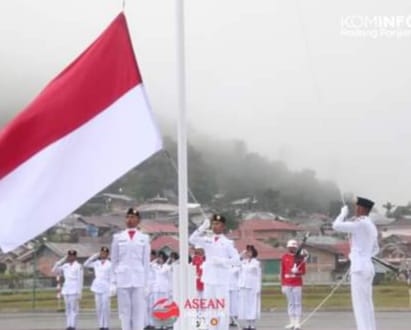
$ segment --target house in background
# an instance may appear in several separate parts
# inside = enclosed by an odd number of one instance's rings
[[[168,255],[172,252],[179,252],[179,241],[175,236],[171,236],[167,235],[168,236],[159,236],[154,238],[151,242],[151,249],[158,251],[162,250],[163,251],[167,253]]]
[[[271,219],[264,220],[258,219],[251,219],[240,222],[238,229],[232,231],[227,235],[232,239],[239,239],[248,238],[266,242],[274,244],[282,245],[284,246],[289,239],[296,237],[298,233],[302,231],[302,228],[294,224],[282,221],[275,220]]]

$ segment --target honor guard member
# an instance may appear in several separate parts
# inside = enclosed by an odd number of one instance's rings
[[[297,241],[292,239],[287,242],[287,246],[288,252],[282,256],[281,263],[281,277],[282,293],[286,296],[288,308],[289,325],[285,325],[287,329],[301,329],[300,322],[302,311],[302,294],[303,276],[306,272],[305,261],[302,261],[296,264],[295,257],[298,247]]]
[[[83,273],[82,266],[77,261],[77,251],[73,250],[69,250],[66,256],[55,263],[52,270],[55,274],[64,276],[64,283],[61,292],[64,298],[67,330],[75,330],[79,311],[79,301],[82,295],[83,281]]]
[[[140,221],[139,212],[131,208],[127,211],[126,220],[127,229],[114,235],[111,248],[112,270],[113,270],[111,291],[117,291],[118,308],[121,325],[122,330],[143,330],[145,321],[146,307],[145,295],[148,295],[148,282],[150,267],[150,247],[148,235],[141,233],[137,228]]]
[[[347,218],[349,211],[346,205],[342,207],[339,215],[333,223],[333,229],[337,231],[351,233],[350,265],[351,291],[352,304],[356,322],[357,330],[376,330],[374,308],[372,296],[372,284],[375,273],[372,258],[379,252],[378,241],[378,233],[375,225],[369,216],[369,214],[375,202],[365,198],[358,197],[356,201],[355,216],[351,221],[343,221]]]
[[[239,266],[232,266],[229,270],[230,274],[229,287],[229,292],[230,322],[230,327],[233,326],[237,326],[238,322],[237,321],[239,313],[239,276],[241,267]]]
[[[210,316],[218,320],[211,325],[210,330],[229,330],[229,287],[230,269],[232,266],[240,264],[239,255],[234,246],[233,241],[227,238],[224,234],[226,219],[220,215],[214,214],[211,218],[212,236],[205,235],[210,226],[210,219],[206,219],[202,225],[195,231],[191,235],[189,239],[190,244],[203,248],[205,253],[205,260],[203,264],[203,270],[202,279],[204,283],[204,298],[214,300],[218,299],[220,301],[224,300],[225,304],[225,310],[220,312],[212,311]],[[213,312],[219,314],[214,316]]]
[[[169,259],[167,255],[164,251],[159,251],[158,254],[157,262],[154,268],[155,277],[152,290],[153,301],[153,305],[161,299],[168,299],[169,301],[171,295],[170,280],[172,265],[166,261]],[[162,323],[155,320],[156,329],[163,328]]]
[[[95,277],[93,281],[90,290],[94,293],[97,318],[100,330],[109,330],[110,308],[110,292],[111,276],[112,272],[111,267],[111,261],[108,259],[109,251],[108,247],[101,247],[100,252],[93,255],[84,262],[84,267],[93,269]]]
[[[261,310],[261,270],[260,263],[257,259],[258,253],[253,245],[248,245],[245,257],[242,261],[239,277],[239,308],[238,319],[247,321],[247,326],[243,329],[252,330],[256,330],[256,320],[260,318]]]
[[[195,268],[196,274],[196,284],[197,298],[203,298],[204,284],[202,280],[202,275],[203,271],[202,267],[205,260],[204,251],[203,249],[197,246],[194,249],[194,255],[192,258],[192,264]]]
[[[157,264],[157,258],[158,254],[156,250],[151,250],[150,257],[150,267],[148,281],[148,293],[145,298],[146,300],[146,307],[145,330],[154,329],[153,309],[154,303],[153,290],[155,279],[155,268]]]

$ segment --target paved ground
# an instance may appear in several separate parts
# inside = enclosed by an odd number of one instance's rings
[[[64,330],[64,315],[61,313],[0,313],[0,330]],[[340,311],[336,312],[321,312],[317,314],[306,323],[303,328],[307,330],[355,330],[352,312]],[[407,330],[411,329],[411,311],[406,311],[402,312],[377,312],[377,329],[380,330]],[[283,329],[286,322],[286,318],[284,312],[274,312],[272,313],[263,313],[262,318],[259,322],[257,328],[260,330],[268,330]],[[80,317],[78,330],[93,330],[97,329],[94,313],[88,312],[83,312]],[[120,330],[117,315],[113,314],[113,318],[111,330]]]

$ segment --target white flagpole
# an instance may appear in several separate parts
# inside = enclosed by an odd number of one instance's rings
[[[185,59],[185,45],[184,16],[184,0],[176,0],[176,50],[177,72],[177,89],[178,121],[178,192],[179,204],[178,208],[179,212],[179,249],[180,253],[179,278],[178,284],[179,292],[175,295],[179,297],[180,316],[179,321],[175,324],[174,328],[180,330],[189,330],[188,319],[187,314],[183,307],[185,302],[188,297],[188,269],[188,206],[187,208],[188,198],[187,159],[187,130],[186,107],[186,82]]]

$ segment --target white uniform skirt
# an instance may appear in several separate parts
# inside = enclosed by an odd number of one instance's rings
[[[255,320],[260,318],[261,308],[261,300],[260,293],[254,289],[244,288],[240,288],[239,299],[239,309],[238,318],[241,320]]]
[[[239,309],[239,290],[230,290],[230,296],[229,294],[230,301],[229,305],[230,313],[230,317],[238,317]]]

